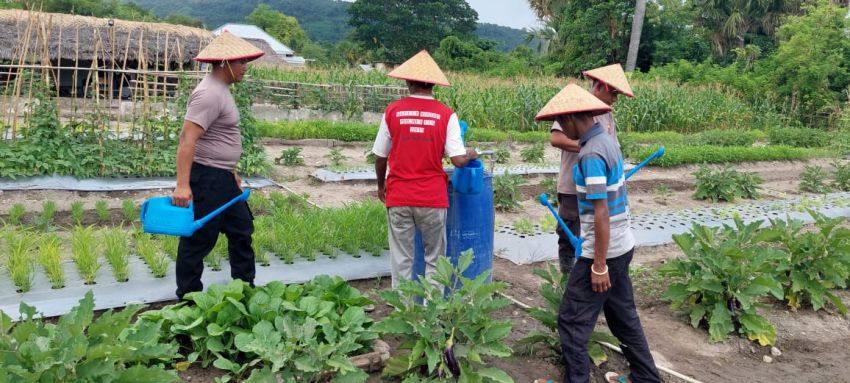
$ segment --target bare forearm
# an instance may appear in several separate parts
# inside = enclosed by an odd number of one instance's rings
[[[550,145],[556,148],[566,151],[575,153],[579,152],[581,147],[578,141],[570,139],[564,134],[557,131],[552,131],[550,138]]]
[[[190,175],[195,152],[195,145],[183,142],[181,142],[178,147],[176,160],[177,164],[177,186],[189,186]]]
[[[607,255],[609,246],[610,236],[610,227],[609,214],[607,204],[597,204],[605,206],[603,208],[599,208],[595,205],[594,220],[595,229],[594,233],[595,237],[594,260],[594,264],[601,266],[606,264]]]
[[[377,180],[377,184],[379,188],[384,187],[385,183],[386,174],[387,168],[387,158],[377,157],[375,163],[375,169]]]

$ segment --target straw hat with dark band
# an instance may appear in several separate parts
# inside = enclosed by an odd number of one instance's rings
[[[226,31],[217,37],[205,48],[199,53],[195,60],[199,62],[214,62],[243,60],[252,61],[264,55],[263,51],[246,41]]]
[[[427,83],[446,86],[450,86],[450,83],[437,64],[427,51],[423,50],[396,68],[387,75],[390,77],[405,80],[422,82]]]
[[[569,84],[564,88],[543,107],[538,113],[535,119],[539,121],[554,121],[558,116],[585,112],[591,112],[595,115],[603,114],[607,112],[611,111],[611,107],[606,104],[581,87],[575,84]]]
[[[619,63],[606,66],[583,72],[584,76],[601,82],[609,86],[614,88],[623,94],[629,97],[634,97],[634,94],[632,90],[621,65]]]

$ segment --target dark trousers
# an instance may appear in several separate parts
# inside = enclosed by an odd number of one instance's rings
[[[186,293],[203,290],[201,279],[204,267],[203,259],[215,246],[220,233],[224,233],[228,240],[228,252],[232,278],[252,283],[255,276],[255,260],[252,245],[253,217],[246,201],[232,206],[197,231],[190,237],[181,237],[179,244],[176,265],[177,288],[176,294],[181,300]],[[190,178],[190,185],[193,195],[193,207],[195,219],[200,219],[242,193],[236,183],[235,176],[231,171],[206,166],[193,162]]]
[[[580,226],[577,196],[575,195],[558,193],[559,211],[559,215],[564,222],[573,234],[578,237],[580,233]],[[576,261],[575,256],[575,249],[572,245],[567,235],[559,223],[556,230],[558,237],[558,253],[561,273],[568,276]]]
[[[632,381],[637,383],[661,381],[644,335],[634,302],[633,289],[629,274],[629,267],[634,249],[622,256],[607,260],[611,288],[605,293],[594,293],[591,284],[591,270],[592,260],[583,257],[577,261],[571,273],[559,310],[558,326],[564,362],[566,367],[564,383],[588,383],[591,364],[587,348],[588,341],[595,326],[600,310],[604,311],[608,326],[612,334],[620,340],[624,355],[629,363]]]

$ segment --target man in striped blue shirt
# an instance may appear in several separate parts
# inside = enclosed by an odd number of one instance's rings
[[[623,157],[616,142],[599,123],[593,120],[594,116],[611,111],[610,107],[577,85],[570,84],[554,97],[537,115],[537,120],[556,120],[568,138],[579,141],[580,148],[577,164],[573,170],[573,178],[577,187],[577,195],[582,235],[585,239],[581,257],[572,269],[559,310],[558,324],[565,367],[564,383],[589,383],[590,363],[587,348],[588,341],[597,321],[600,310],[604,311],[609,329],[623,344],[623,352],[630,364],[631,374],[627,376],[614,373],[605,374],[609,382],[661,382],[641,326],[636,310],[632,285],[629,276],[629,266],[634,250],[635,240],[630,227],[628,200],[625,183]]]

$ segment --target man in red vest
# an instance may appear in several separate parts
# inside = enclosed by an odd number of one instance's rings
[[[425,276],[430,276],[435,272],[437,257],[446,253],[446,234],[445,230],[448,204],[447,177],[442,164],[444,153],[456,167],[462,167],[477,156],[476,151],[465,149],[462,141],[459,119],[452,109],[433,98],[432,91],[434,85],[450,86],[448,80],[428,53],[423,50],[391,72],[388,76],[406,81],[411,94],[387,106],[372,150],[376,157],[375,168],[377,176],[378,196],[387,206],[392,277],[392,287],[396,287],[402,278],[410,280],[413,276],[413,260],[415,252],[415,233],[419,229],[424,246]]]

